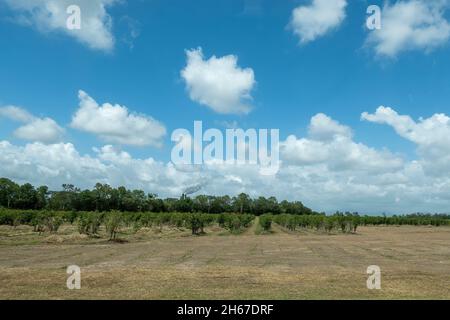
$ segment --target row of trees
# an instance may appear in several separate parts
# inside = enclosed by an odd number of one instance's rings
[[[276,216],[273,216],[273,221],[278,224],[294,232],[298,228],[307,228],[325,231],[329,233],[334,230],[337,231],[339,230],[344,233],[356,233],[358,227],[361,223],[362,219],[357,213],[342,213],[338,212],[331,216],[317,215],[319,216],[300,216],[284,214]]]
[[[21,186],[6,178],[0,178],[0,207],[15,209],[29,209],[40,210],[45,209],[61,211],[97,211],[102,212],[115,210],[125,212],[191,212],[214,213],[245,213],[259,215],[269,212],[276,214],[282,213],[311,215],[315,213],[298,201],[291,202],[287,201],[278,202],[275,197],[251,199],[249,195],[242,193],[235,197],[225,196],[216,196],[200,195],[193,198],[184,195],[179,198],[172,198],[160,199],[156,194],[146,193],[141,190],[129,190],[124,187],[114,188],[106,184],[97,183],[93,190],[82,190],[70,184],[64,184],[61,191],[49,191],[48,186],[41,186],[37,188],[28,183]]]
[[[140,229],[145,227],[148,228],[152,227],[161,229],[164,225],[177,228],[187,228],[191,230],[193,234],[197,235],[205,233],[205,227],[215,223],[233,233],[239,233],[248,228],[254,219],[254,215],[247,214],[225,213],[218,214],[196,213],[163,212],[159,213],[149,212],[122,212],[118,211],[102,212],[49,211],[45,210],[30,210],[24,211],[9,209],[0,209],[0,225],[9,225],[15,227],[21,225],[28,225],[33,226],[33,230],[40,233],[45,232],[56,233],[62,224],[76,224],[80,234],[85,234],[89,236],[98,236],[102,225],[112,241],[115,237],[122,227],[131,228],[136,232]]]
[[[75,224],[80,234],[97,237],[101,229],[109,235],[110,240],[114,240],[121,228],[130,228],[136,232],[144,227],[150,227],[162,229],[163,225],[178,228],[187,228],[191,230],[193,235],[205,234],[205,228],[213,224],[218,225],[234,234],[240,233],[250,226],[256,216],[250,214],[228,213],[214,214],[202,213],[156,212],[122,212],[118,211],[102,212],[28,210],[0,209],[0,225],[9,225],[15,227],[21,225],[28,225],[33,226],[33,230],[40,233],[45,232],[56,233],[62,224]],[[358,225],[431,225],[435,226],[450,225],[450,216],[442,215],[419,215],[384,217],[360,216],[355,213],[344,213],[338,212],[332,216],[320,215],[264,214],[259,217],[259,227],[266,232],[270,231],[273,223],[293,231],[300,229],[309,229],[331,233],[331,232],[356,233]]]
[[[347,213],[337,212],[332,216],[318,215],[296,215],[284,214],[276,215],[266,214],[260,217],[259,223],[264,230],[269,231],[273,222],[294,232],[297,228],[310,229],[314,229],[318,231],[324,231],[329,233],[335,231],[340,231],[344,233],[356,233],[358,226],[363,225],[422,225],[443,226],[450,225],[450,215],[436,214],[437,215],[423,214],[415,214],[403,216],[393,216],[389,217],[383,216],[361,216],[357,213],[345,212]]]

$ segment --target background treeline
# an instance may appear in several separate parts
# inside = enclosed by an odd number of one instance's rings
[[[303,215],[318,214],[297,201],[292,202],[286,201],[278,202],[275,197],[251,199],[249,195],[243,193],[235,197],[198,195],[192,198],[184,195],[179,198],[172,198],[160,199],[157,195],[139,190],[129,190],[124,187],[114,188],[106,184],[97,183],[93,190],[81,190],[70,184],[64,184],[61,191],[49,191],[48,186],[41,186],[37,188],[28,183],[20,185],[6,178],[0,178],[0,207],[12,209],[33,210],[39,210],[46,209],[60,211],[97,211],[102,212],[115,210],[125,212],[191,212],[214,213],[246,213],[256,215],[261,215],[268,212],[275,214],[285,213]]]
[[[450,226],[450,215],[438,214],[433,215],[427,214],[414,214],[402,216],[361,216],[359,214],[347,212],[345,213],[337,212],[333,215],[326,216],[324,215],[299,215],[281,214],[277,215],[267,214],[260,216],[259,223],[263,230],[270,231],[273,222],[289,230],[294,231],[298,229],[313,229],[317,231],[324,231],[329,233],[333,232],[352,233],[356,233],[357,229],[360,225],[366,226],[369,225],[373,226],[380,225],[411,225]]]
[[[108,185],[98,183],[93,190],[81,190],[69,184],[62,185],[62,191],[51,191],[45,186],[35,187],[28,183],[20,185],[6,178],[0,178],[0,225],[14,225],[24,224],[33,225],[37,231],[44,229],[50,231],[57,229],[60,224],[65,222],[78,224],[80,230],[96,230],[95,224],[100,225],[114,218],[119,225],[134,226],[132,227],[162,225],[190,227],[194,235],[203,232],[203,227],[215,222],[234,232],[248,226],[255,216],[261,216],[259,223],[264,230],[269,230],[273,222],[292,230],[299,228],[310,228],[327,231],[338,230],[345,232],[356,232],[358,225],[430,225],[437,226],[450,224],[450,215],[442,214],[416,214],[397,216],[361,216],[357,213],[338,212],[330,216],[316,212],[306,207],[299,201],[279,201],[274,197],[261,197],[254,199],[243,193],[235,197],[199,195],[191,198],[183,194],[180,198],[159,198],[154,194],[147,194],[140,190],[129,190],[124,187],[113,188]],[[89,227],[80,227],[86,222]]]

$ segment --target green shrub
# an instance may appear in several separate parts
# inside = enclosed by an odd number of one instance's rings
[[[6,225],[13,226],[15,221],[17,217],[17,212],[15,211],[10,210],[6,209],[2,209],[0,212],[0,224],[2,225]]]
[[[71,224],[72,224],[76,221],[79,214],[78,212],[74,211],[63,212],[63,220],[68,223]]]
[[[248,227],[254,219],[254,215],[248,214],[224,213],[217,215],[208,215],[211,219],[210,223],[217,222],[219,226],[228,230],[233,234],[237,234],[241,232]]]
[[[259,217],[259,223],[263,229],[265,231],[269,231],[271,228],[273,217],[272,215],[268,214],[264,214]]]
[[[63,218],[58,213],[54,212],[49,212],[46,211],[42,212],[42,217],[43,223],[49,232],[54,233],[56,233],[63,222]]]
[[[108,213],[104,220],[106,231],[107,232],[109,236],[109,240],[116,240],[116,236],[120,229],[123,224],[123,215],[119,212],[116,211]]]
[[[200,214],[196,213],[192,213],[191,215],[190,213],[186,222],[188,227],[190,228],[193,235],[197,235],[201,233],[200,232],[202,225]]]
[[[95,212],[84,212],[78,216],[77,223],[79,233],[82,234],[91,235],[89,236],[97,235],[103,220],[103,214]]]
[[[45,218],[44,214],[40,212],[34,216],[31,222],[31,224],[33,227],[33,231],[35,232],[39,232],[39,234],[40,234],[45,231]]]

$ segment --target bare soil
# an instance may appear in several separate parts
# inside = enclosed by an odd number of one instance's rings
[[[144,229],[135,233],[125,230],[120,235],[121,243],[109,242],[104,237],[95,238],[79,235],[73,226],[65,226],[56,234],[36,234],[28,227],[0,227],[0,299],[7,299],[450,299],[450,227],[361,227],[356,234],[325,234],[308,231],[290,232],[275,225],[271,234],[255,234],[258,228],[254,225],[240,235],[231,235],[219,227],[208,228],[206,236],[191,236],[189,230],[164,228],[160,230]],[[81,266],[81,290],[69,290],[66,286],[66,268],[70,265]],[[369,290],[366,286],[367,275],[366,270],[369,265],[378,265],[382,271],[381,290]]]

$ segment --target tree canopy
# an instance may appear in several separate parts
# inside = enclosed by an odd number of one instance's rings
[[[141,190],[130,190],[122,186],[115,189],[107,184],[97,183],[92,190],[82,190],[71,184],[63,184],[60,191],[52,191],[46,186],[35,187],[28,183],[20,185],[6,178],[0,178],[0,207],[15,209],[46,209],[62,211],[110,211],[114,210],[132,212],[173,212],[234,213],[261,215],[265,213],[279,214],[283,213],[305,215],[318,214],[298,201],[291,202],[284,200],[280,202],[274,197],[259,197],[253,200],[248,194],[242,193],[233,197],[226,195],[222,196],[200,195],[191,198],[185,195],[178,198],[167,198],[163,199],[152,193],[146,193]]]

